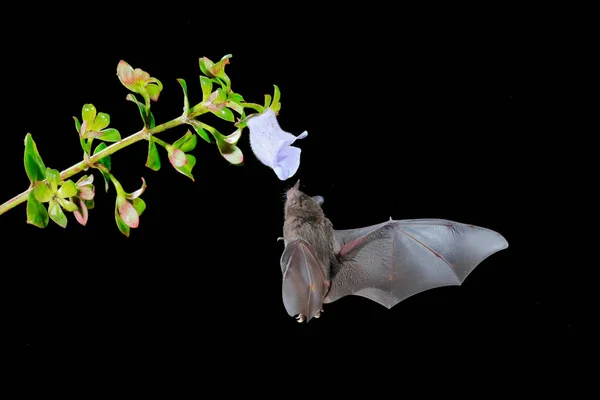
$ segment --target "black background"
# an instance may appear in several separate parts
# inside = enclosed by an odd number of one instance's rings
[[[176,14],[121,8],[118,17],[103,14],[101,8],[76,14],[56,9],[19,14],[17,27],[3,33],[3,113],[1,202],[28,188],[22,162],[23,138],[30,131],[47,166],[62,170],[79,161],[81,154],[72,116],[80,116],[82,104],[91,103],[111,116],[111,124],[125,136],[142,128],[138,112],[115,74],[121,58],[161,80],[165,88],[152,109],[159,124],[181,114],[182,94],[177,78],[186,79],[192,105],[200,100],[198,58],[205,56],[216,62],[226,54],[234,55],[226,69],[236,92],[257,103],[278,84],[282,94],[279,121],[283,129],[296,135],[307,129],[308,137],[296,143],[302,150],[300,170],[285,183],[251,154],[246,129],[238,145],[245,154],[245,166],[235,168],[222,159],[214,145],[198,141],[193,182],[173,170],[163,153],[163,167],[158,173],[145,168],[146,146],[140,142],[113,155],[113,172],[128,192],[137,189],[145,177],[147,210],[129,239],[120,234],[114,222],[114,187],[104,193],[102,177],[96,172],[96,206],[84,228],[70,216],[66,230],[52,223],[44,230],[25,224],[24,204],[0,216],[5,325],[16,347],[35,361],[60,357],[106,357],[114,368],[142,367],[144,361],[167,355],[170,365],[252,365],[271,353],[292,360],[316,357],[324,362],[336,349],[352,359],[360,353],[391,360],[409,353],[483,355],[505,348],[518,349],[521,357],[534,348],[569,348],[577,340],[578,326],[567,295],[556,301],[541,254],[546,243],[531,228],[546,212],[536,207],[539,191],[545,190],[534,140],[544,134],[539,126],[544,70],[538,68],[547,37],[541,32],[528,32],[526,20],[482,13],[476,18],[455,18],[462,10],[423,10],[347,9],[319,13],[291,5],[287,10],[266,7],[264,17],[223,7],[211,14],[206,6]],[[349,297],[327,306],[322,318],[300,325],[287,315],[281,300],[280,241],[284,193],[299,178],[304,192],[325,197],[324,210],[337,229],[358,227],[393,219],[437,217],[483,226],[503,233],[511,246],[482,262],[461,287],[440,288],[412,297],[390,310],[361,297]],[[160,135],[171,143],[186,132],[185,126]],[[225,122],[207,117],[220,131],[234,130]]]

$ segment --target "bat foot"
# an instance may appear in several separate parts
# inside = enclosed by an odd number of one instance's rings
[[[314,315],[314,318],[320,318],[322,312],[323,314],[324,310],[322,309]]]
[[[306,318],[303,314],[299,314],[295,317],[297,322],[300,323],[304,322],[306,319]]]

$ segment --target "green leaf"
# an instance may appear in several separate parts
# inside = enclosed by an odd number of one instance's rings
[[[235,117],[233,113],[229,108],[224,107],[216,111],[211,111],[211,113],[229,122],[235,122]]]
[[[177,80],[180,84],[182,88],[184,95],[184,114],[188,115],[187,114],[189,110],[189,102],[187,89],[187,85],[185,80],[181,78],[178,78]]]
[[[86,138],[80,137],[80,144],[84,152],[89,155],[90,153],[91,147],[93,140],[93,138],[89,140],[84,139]]]
[[[221,85],[221,88],[227,92],[229,91],[229,83],[225,80],[221,78],[213,78],[213,82],[215,82]]]
[[[159,155],[158,150],[151,134],[150,134],[148,138],[148,153],[147,160],[145,165],[149,168],[155,171],[159,170],[161,166],[160,156]]]
[[[126,96],[126,100],[130,101],[136,104],[137,106],[143,121],[145,122],[146,118],[146,108],[144,104],[138,101],[136,97],[132,94],[131,93]]]
[[[74,116],[73,118],[75,122],[75,126],[78,133],[80,137],[80,144],[83,150],[88,155],[90,151],[91,141],[87,141],[82,137],[81,132],[81,124],[77,117]]]
[[[110,156],[106,156],[98,161],[99,163],[103,165],[110,171],[111,167],[111,161]],[[110,177],[101,169],[99,169],[99,170],[103,176],[105,183],[105,189],[106,193],[109,189],[110,185]],[[98,153],[107,147],[106,143],[100,143],[96,148],[94,151],[94,155]]]
[[[118,130],[114,128],[109,128],[100,132],[101,134],[102,135],[98,138],[101,140],[108,142],[116,142],[122,139]]]
[[[243,162],[243,154],[241,150],[235,145],[233,145],[224,140],[217,140],[217,145],[222,156],[229,162],[234,165],[241,165]]]
[[[276,112],[279,111],[279,110],[281,106],[279,100],[280,102],[280,91],[277,85],[273,85],[274,87],[274,93],[272,102],[270,107]]]
[[[87,122],[88,129],[91,129],[92,126],[96,117],[96,107],[91,104],[85,104],[82,109],[82,119]]]
[[[250,108],[260,114],[264,112],[264,108],[263,106],[256,103],[252,103],[244,102],[240,104],[245,108]]]
[[[81,124],[78,119],[77,117],[73,116],[73,118],[75,122],[75,126],[78,133],[80,133],[81,129]]]
[[[279,103],[280,97],[280,91],[277,85],[273,85],[274,87],[274,94],[272,103],[273,105]]]
[[[196,147],[197,141],[197,136],[192,133],[188,130],[184,136],[179,139],[175,142],[174,142],[172,146],[181,150],[184,152],[188,152],[192,150]]]
[[[60,204],[57,201],[51,200],[49,206],[49,211],[48,209],[49,216],[54,222],[63,228],[67,227],[67,219]]]
[[[98,113],[95,119],[90,128],[91,130],[96,131],[100,131],[107,127],[110,123],[110,116],[105,113],[101,112],[99,113]]]
[[[134,208],[138,214],[138,216],[141,216],[143,212],[144,212],[146,208],[146,204],[143,199],[138,197],[131,201],[132,204]]]
[[[27,211],[27,223],[36,226],[40,228],[44,228],[48,225],[49,219],[48,213],[46,209],[43,204],[36,199],[35,195],[33,190],[28,194]]]
[[[271,99],[272,99],[270,95],[269,94],[265,94],[264,97],[265,97],[264,108],[268,108],[271,103]]]
[[[236,145],[240,138],[242,133],[242,129],[238,129],[229,135],[224,137],[224,140],[228,143],[234,145]]]
[[[275,113],[279,112],[279,111],[281,108],[281,103],[277,103],[276,105],[271,105],[271,107],[270,107]]]
[[[228,96],[226,90],[222,89],[217,89],[217,95],[215,99],[211,102],[216,105],[226,102]]]
[[[46,177],[46,168],[38,151],[35,143],[30,133],[27,133],[25,140],[24,163],[26,173],[31,183],[44,180]]]
[[[187,163],[181,167],[176,167],[176,170],[184,175],[188,177],[193,181],[195,181],[193,176],[192,173],[192,169],[195,165],[196,163],[196,159],[193,155],[187,154],[186,155]]]
[[[69,212],[73,212],[78,210],[78,206],[73,202],[72,201],[60,198],[56,198],[56,202],[58,202],[63,209]]]
[[[203,57],[199,59],[199,65],[201,70],[204,75],[211,76],[210,71],[209,73],[209,68],[213,66],[214,64],[211,60],[206,57]]]
[[[120,216],[117,210],[115,212],[115,217],[116,223],[119,229],[126,237],[130,237],[130,227],[126,224],[125,223]]]
[[[243,117],[244,113],[244,107],[240,104],[244,101],[242,96],[238,94],[231,92],[229,93],[228,99],[226,103],[226,106],[234,110],[235,111]]]
[[[228,96],[228,100],[234,101],[238,103],[240,103],[244,101],[244,99],[242,95],[238,93],[236,93],[232,91],[233,92],[230,92]]]
[[[212,140],[209,134],[202,127],[200,122],[196,120],[191,120],[190,123],[198,135],[208,143],[212,143]]]
[[[146,110],[146,106],[142,103],[138,101],[134,95],[130,93],[126,96],[126,100],[133,102],[137,105],[142,119],[144,123],[145,126],[146,124],[151,128],[155,127],[155,120],[153,115],[151,111],[149,117],[149,121],[147,121]]]
[[[162,88],[156,85],[150,84],[149,84],[145,86],[145,87],[147,95],[154,101],[156,102],[158,99]]]
[[[60,198],[66,198],[71,197],[77,195],[78,191],[78,190],[74,182],[70,180],[68,180],[62,184],[57,193]]]
[[[46,171],[47,180],[52,193],[56,193],[58,190],[58,184],[60,180],[60,175],[59,171],[51,168],[47,168]]]
[[[100,170],[101,173],[104,179],[105,183],[105,192],[109,192],[108,191],[110,187],[110,178],[107,173],[106,173],[102,170]]]
[[[212,92],[213,83],[212,82],[208,77],[200,75],[200,82],[203,96],[201,101],[205,102],[208,98],[209,96]]]
[[[104,157],[97,162],[103,164],[110,172],[111,168],[111,160],[110,155],[105,157]],[[100,143],[96,148],[93,153],[94,155],[108,147],[105,143]]]
[[[46,183],[41,181],[40,181],[36,183],[36,184],[33,191],[34,191],[35,197],[39,202],[43,203],[48,202],[52,199],[53,195],[53,193]]]
[[[92,198],[91,200],[83,200],[84,203],[88,210],[90,210],[94,208],[95,206],[95,202]]]
[[[207,68],[208,76],[211,76],[219,78],[225,82],[228,88],[230,85],[230,80],[225,71],[225,66],[230,63],[228,59],[232,57],[231,53],[223,57],[220,61],[214,64]]]

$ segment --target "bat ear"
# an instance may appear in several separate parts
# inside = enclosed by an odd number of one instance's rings
[[[324,268],[320,260],[316,257],[316,253],[313,247],[302,239],[298,239],[288,244],[283,253],[281,259],[281,266],[283,275],[282,290],[282,295],[284,306],[289,315],[293,317],[300,314],[305,316],[307,322],[320,312],[323,304],[323,300],[328,290],[328,285]]]
[[[299,178],[295,184],[294,184],[293,188],[297,190],[299,189],[300,182]]]
[[[324,198],[321,196],[313,196],[312,198],[317,204],[322,205],[324,202]]]

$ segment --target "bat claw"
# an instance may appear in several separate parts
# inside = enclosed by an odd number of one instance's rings
[[[301,323],[305,321],[305,316],[302,314],[298,314],[296,317],[296,321],[299,323]]]
[[[322,312],[323,314],[324,310],[322,308],[320,311],[315,314],[314,318],[320,318]]]

